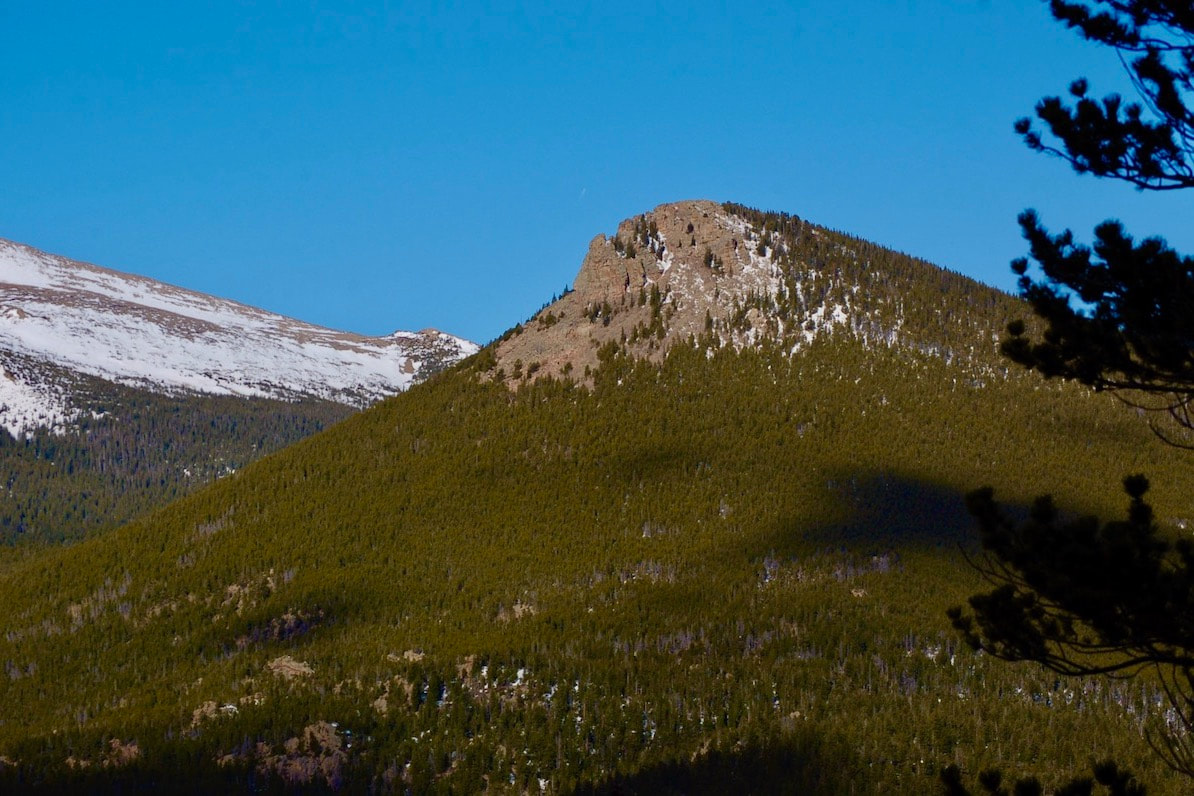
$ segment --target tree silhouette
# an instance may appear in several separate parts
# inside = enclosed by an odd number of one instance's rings
[[[1047,327],[1039,337],[1030,337],[1023,322],[1012,323],[1002,349],[1012,359],[1047,376],[1074,379],[1100,390],[1112,390],[1131,403],[1168,414],[1185,430],[1193,429],[1190,407],[1194,381],[1194,258],[1180,256],[1156,236],[1137,242],[1114,220],[1096,227],[1094,247],[1076,244],[1070,230],[1051,236],[1031,209],[1018,219],[1041,276],[1030,273],[1028,257],[1013,261],[1013,270],[1021,275],[1020,290]],[[1194,89],[1194,9],[1187,0],[1099,0],[1093,3],[1051,0],[1052,15],[1090,40],[1115,48],[1142,101],[1126,103],[1114,93],[1099,101],[1089,98],[1087,80],[1079,79],[1070,84],[1073,106],[1053,95],[1038,102],[1035,115],[1048,128],[1049,138],[1024,117],[1015,126],[1029,148],[1061,157],[1080,173],[1122,180],[1142,190],[1162,191],[1194,187],[1194,115],[1187,103]]]
[[[1162,539],[1144,495],[1149,484],[1142,475],[1123,480],[1131,502],[1126,519],[1102,524],[1095,518],[1062,519],[1048,497],[1038,498],[1027,520],[1017,524],[998,508],[989,487],[970,494],[967,505],[979,523],[986,556],[977,564],[996,588],[970,598],[971,615],[955,607],[948,612],[954,625],[973,646],[1007,660],[1033,660],[1066,675],[1126,675],[1154,669],[1172,707],[1166,727],[1149,739],[1172,767],[1194,778],[1194,545],[1185,539],[1173,545]],[[1033,210],[1018,219],[1038,269],[1030,270],[1029,257],[1013,261],[1021,292],[1041,321],[1037,332],[1020,320],[1011,324],[1001,350],[1011,359],[1046,376],[1069,379],[1113,393],[1130,404],[1169,416],[1177,425],[1151,425],[1169,443],[1187,446],[1194,437],[1194,259],[1177,254],[1156,236],[1136,243],[1115,220],[1096,227],[1094,247],[1077,244],[1071,231],[1050,235]],[[1194,115],[1188,105],[1194,90],[1194,8],[1188,0],[1050,0],[1051,15],[1086,38],[1116,50],[1141,100],[1126,103],[1116,94],[1094,101],[1083,78],[1070,84],[1071,105],[1054,95],[1038,102],[1035,115],[1048,131],[1044,133],[1027,117],[1014,126],[1029,148],[1063,158],[1078,172],[1125,181],[1143,191],[1194,188]]]
[[[1172,544],[1161,538],[1150,506],[1142,500],[1149,482],[1140,475],[1124,478],[1124,487],[1131,500],[1126,519],[1102,524],[1094,517],[1063,519],[1048,496],[1037,499],[1026,522],[1016,523],[996,505],[991,488],[974,491],[966,498],[969,510],[978,520],[984,549],[990,554],[976,565],[997,586],[993,591],[969,598],[973,617],[955,606],[948,613],[954,626],[972,646],[1008,661],[1030,660],[1066,675],[1130,675],[1147,668],[1155,671],[1174,710],[1170,731],[1155,738],[1154,746],[1174,768],[1194,777],[1194,747],[1188,737],[1194,726],[1194,542],[1183,538]]]
[[[1096,782],[1104,787],[1108,796],[1144,796],[1145,790],[1128,771],[1121,770],[1112,760],[1093,764],[1093,777],[1077,776],[1053,791],[1054,796],[1091,796]],[[996,770],[985,770],[979,776],[979,784],[984,793],[994,796],[1042,796],[1045,790],[1035,777],[1019,778],[1012,786],[1010,792],[1004,785],[1002,772]],[[955,764],[940,771],[940,782],[945,796],[974,796],[975,792],[965,787],[960,770]]]

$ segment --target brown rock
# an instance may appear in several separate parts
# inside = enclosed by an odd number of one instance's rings
[[[526,379],[564,376],[586,383],[585,369],[598,366],[598,349],[613,341],[635,356],[661,360],[673,343],[703,334],[709,321],[723,322],[752,297],[774,295],[782,283],[776,262],[758,252],[758,232],[715,202],[692,200],[661,205],[650,212],[620,222],[615,238],[599,235],[593,238],[570,292],[544,309],[517,332],[497,345],[497,366],[489,372],[513,386]],[[746,327],[767,333],[768,316],[757,311],[745,319]],[[754,339],[739,330],[743,340],[728,340],[736,344]]]

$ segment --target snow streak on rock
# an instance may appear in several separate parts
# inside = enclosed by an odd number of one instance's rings
[[[575,281],[574,290],[549,306],[497,346],[496,361],[503,375],[571,375],[583,379],[585,370],[597,366],[600,347],[613,343],[635,356],[660,359],[673,344],[710,334],[717,344],[741,350],[768,342],[786,347],[793,355],[821,336],[845,332],[867,343],[894,344],[903,322],[898,307],[881,308],[874,296],[866,296],[868,307],[858,307],[860,286],[846,281],[838,269],[800,259],[787,249],[791,241],[709,201],[693,200],[664,204],[647,213],[622,221],[614,236],[595,236]],[[801,224],[800,235],[820,236],[815,226]]]

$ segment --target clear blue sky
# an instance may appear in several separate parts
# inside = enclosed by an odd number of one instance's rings
[[[0,10],[0,235],[73,257],[235,299],[329,326],[372,334],[431,326],[484,342],[524,318],[572,280],[591,237],[663,201],[704,197],[781,210],[920,256],[1008,290],[1014,286],[1007,262],[1024,251],[1014,216],[1031,205],[1053,229],[1071,225],[1083,240],[1097,221],[1118,216],[1138,235],[1161,234],[1183,250],[1194,250],[1193,192],[1160,196],[1073,174],[1062,162],[1026,151],[1011,129],[1044,93],[1063,93],[1071,78],[1086,75],[1096,95],[1127,86],[1113,53],[1082,42],[1052,21],[1039,0],[908,0],[773,2],[432,3],[214,2],[4,3]]]

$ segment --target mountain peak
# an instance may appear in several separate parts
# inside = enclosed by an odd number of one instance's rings
[[[532,369],[532,375],[579,374],[598,363],[597,350],[611,341],[625,346],[637,355],[657,359],[676,341],[720,330],[719,341],[748,345],[770,328],[772,334],[780,331],[768,310],[785,293],[781,225],[789,239],[796,239],[807,226],[793,216],[776,215],[764,230],[726,206],[707,200],[688,200],[663,204],[650,211],[621,221],[614,236],[598,235],[591,242],[571,292],[544,309],[519,331],[499,343],[497,358],[505,376]],[[840,315],[829,314],[826,323],[840,322]]]
[[[329,329],[236,302],[47,253],[22,244],[0,239],[0,392],[0,425],[15,433],[40,425],[55,425],[71,415],[69,388],[62,384],[63,374],[75,373],[163,393],[185,392],[282,398],[313,397],[359,407],[404,389],[420,378],[477,350],[473,343],[432,330],[372,337]]]
[[[1008,297],[944,269],[817,226],[790,214],[761,212],[741,205],[688,199],[663,205],[620,222],[614,235],[594,236],[571,291],[507,334],[497,345],[495,377],[520,379],[560,375],[583,379],[586,368],[597,367],[599,349],[612,342],[635,356],[659,360],[675,342],[704,338],[712,347],[774,344],[794,353],[826,334],[847,334],[868,344],[903,345],[947,356],[994,351],[988,329],[1002,325]],[[1001,315],[999,319],[972,317],[968,306],[976,303]],[[951,302],[941,303],[943,290],[957,298],[958,317],[951,316]]]

